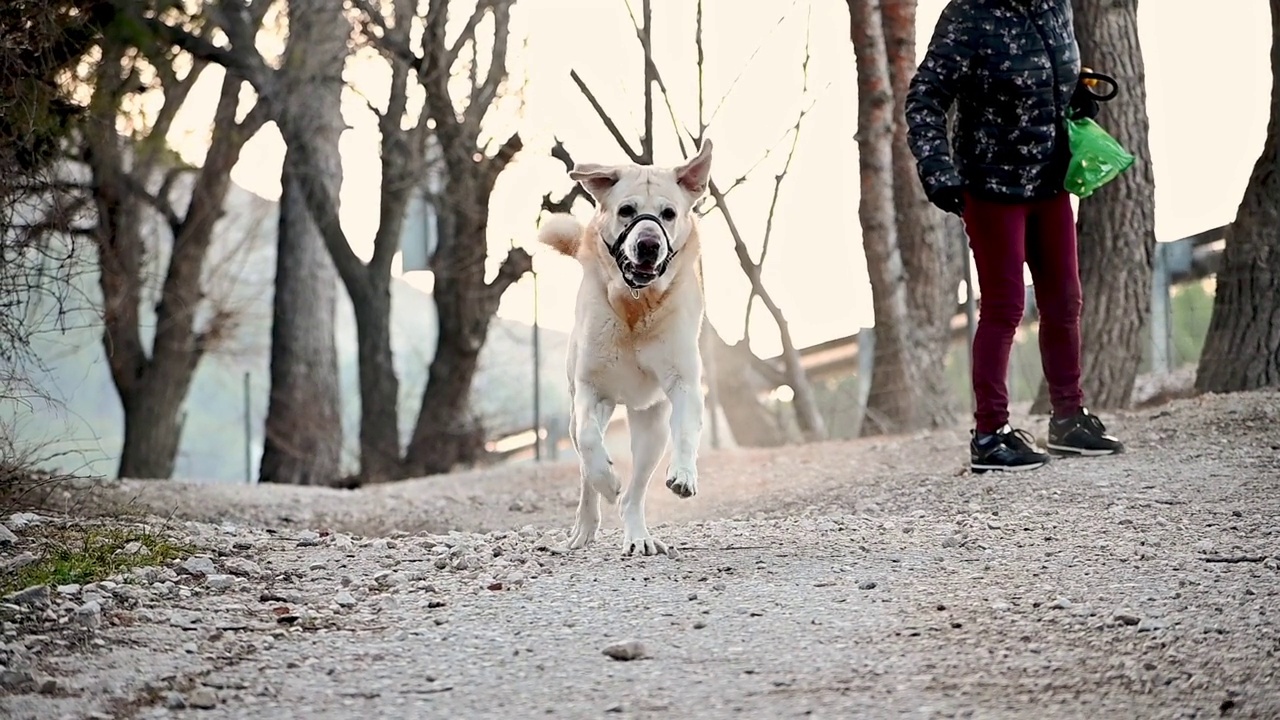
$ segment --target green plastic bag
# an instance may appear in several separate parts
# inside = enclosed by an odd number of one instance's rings
[[[1087,198],[1098,189],[1111,181],[1134,164],[1136,158],[1091,118],[1067,118],[1067,126],[1071,158],[1066,177],[1065,186],[1067,190],[1081,198]]]

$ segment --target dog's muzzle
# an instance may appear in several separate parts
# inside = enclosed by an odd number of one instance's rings
[[[676,253],[665,227],[657,216],[647,213],[636,216],[623,230],[611,246],[607,246],[634,298],[638,298],[639,290],[653,283],[665,273]],[[652,220],[661,231],[666,252],[664,258],[650,268],[640,268],[627,257],[624,251],[624,245],[627,238],[641,221]]]

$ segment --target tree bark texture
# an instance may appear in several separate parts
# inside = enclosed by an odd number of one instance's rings
[[[1083,300],[1081,323],[1082,355],[1082,385],[1086,404],[1096,409],[1128,408],[1148,332],[1153,254],[1155,250],[1154,177],[1148,135],[1144,62],[1138,34],[1138,0],[1074,0],[1075,24],[1083,65],[1117,78],[1119,93],[1110,101],[1102,104],[1097,121],[1137,158],[1133,166],[1115,180],[1080,202],[1077,226],[1079,263]],[[1047,385],[1042,379],[1033,412],[1044,413],[1050,411]]]
[[[1272,47],[1271,58],[1273,81],[1269,120],[1264,148],[1253,170],[1234,223],[1227,232],[1221,267],[1218,272],[1214,309],[1197,373],[1196,388],[1202,392],[1237,392],[1280,386],[1280,160],[1276,146],[1280,139],[1280,86],[1276,80],[1280,71],[1280,0],[1271,0],[1272,28]]]
[[[350,27],[340,5],[320,0],[291,0],[289,8],[290,37],[279,79],[282,84],[279,112],[291,114],[292,140],[305,139],[309,146],[303,154],[290,141],[283,164],[276,279],[273,306],[271,384],[259,481],[303,485],[336,483],[339,479],[342,442],[339,381],[334,331],[338,278],[317,225],[308,208],[300,176],[309,171],[319,172],[336,211],[342,175],[339,141],[344,126],[340,112],[343,67],[347,56]]]
[[[867,413],[875,421],[864,426],[887,432],[902,432],[918,426],[921,388],[912,357],[912,334],[903,260],[899,247],[893,186],[894,101],[879,0],[848,0],[857,69],[860,194],[859,214],[873,302],[877,346]]]
[[[716,367],[715,379],[722,409],[736,444],[745,447],[775,447],[785,444],[787,437],[776,415],[757,399],[771,388],[758,369],[760,362],[743,340],[733,346],[726,343],[708,320],[703,327],[706,345],[713,356]],[[774,379],[783,380],[783,376]]]
[[[917,0],[880,0],[890,81],[894,100],[893,169],[893,191],[897,236],[905,274],[908,308],[915,337],[912,343],[922,393],[918,413],[920,425],[931,427],[949,426],[955,419],[956,408],[947,379],[945,362],[951,343],[951,323],[963,274],[963,253],[967,252],[967,245],[948,234],[944,224],[945,214],[929,202],[916,172],[916,162],[908,145],[905,118],[905,101],[910,82],[916,71],[916,36]]]

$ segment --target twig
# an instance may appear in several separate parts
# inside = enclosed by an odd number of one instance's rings
[[[751,55],[743,65],[739,73],[730,84],[714,110],[710,118],[705,123],[704,128],[711,125],[736,86],[767,41],[778,29],[790,14],[799,0],[793,0],[791,4],[778,19],[766,37],[756,48]]]
[[[801,111],[792,130],[792,141],[783,168],[775,177],[775,182],[767,215],[761,250],[756,265],[762,267],[767,257],[775,219],[776,209],[782,183],[790,169],[798,144],[802,124],[808,109]],[[801,91],[802,97],[808,90],[808,70],[811,57],[811,22],[812,4],[810,3],[806,17],[805,55],[801,65],[802,86]],[[744,338],[750,338],[750,322],[756,296],[754,288],[749,292],[744,320]]]
[[[1207,556],[1202,558],[1203,561],[1210,563],[1225,563],[1229,564],[1248,563],[1262,562],[1266,560],[1268,556],[1264,555],[1239,555],[1235,556]]]
[[[628,155],[632,162],[640,163],[642,159],[641,154],[634,150],[630,144],[624,137],[616,124],[603,108],[589,88],[575,70],[571,70],[570,76],[580,91],[589,102],[599,118],[605,126],[621,149]]]

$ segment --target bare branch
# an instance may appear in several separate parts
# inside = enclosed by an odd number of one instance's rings
[[[616,124],[603,108],[589,88],[575,70],[571,70],[570,74],[571,78],[595,111],[597,115],[616,142],[632,161],[638,163],[642,162],[642,154],[634,150],[624,137]]]
[[[182,224],[182,220],[177,214],[167,197],[149,192],[139,178],[128,172],[121,172],[119,176],[128,192],[135,196],[161,214],[170,229],[176,236]]]
[[[727,100],[758,54],[772,34],[776,32],[783,22],[787,19],[799,0],[792,0],[791,5],[784,11],[766,37],[756,48],[749,57],[724,93],[710,117],[706,122],[706,127],[712,124]]]
[[[513,247],[509,251],[496,276],[487,286],[489,292],[488,301],[492,309],[488,314],[492,315],[505,291],[525,274],[532,270],[532,259],[527,251],[519,247]]]
[[[463,47],[469,42],[474,43],[476,30],[489,7],[493,5],[492,0],[480,0],[476,6],[459,36],[449,48],[446,58],[448,67],[452,67],[460,55]]]
[[[478,134],[482,119],[497,96],[501,84],[507,76],[507,56],[509,37],[509,20],[511,0],[489,0],[494,17],[494,37],[490,62],[485,79],[479,86],[473,86],[469,104],[465,114],[470,137]],[[473,61],[473,68],[479,63]]]
[[[776,209],[782,183],[790,169],[797,147],[802,124],[808,109],[801,111],[792,130],[792,141],[784,164],[781,170],[776,176],[767,216],[760,254],[756,263],[757,267],[762,267],[767,257],[775,219]],[[811,14],[812,6],[810,5],[806,20],[805,55],[801,65],[802,86],[801,91],[802,96],[808,91],[809,81],[808,69],[811,58]],[[751,316],[756,295],[753,288],[748,297],[744,320],[744,337],[749,337]]]

